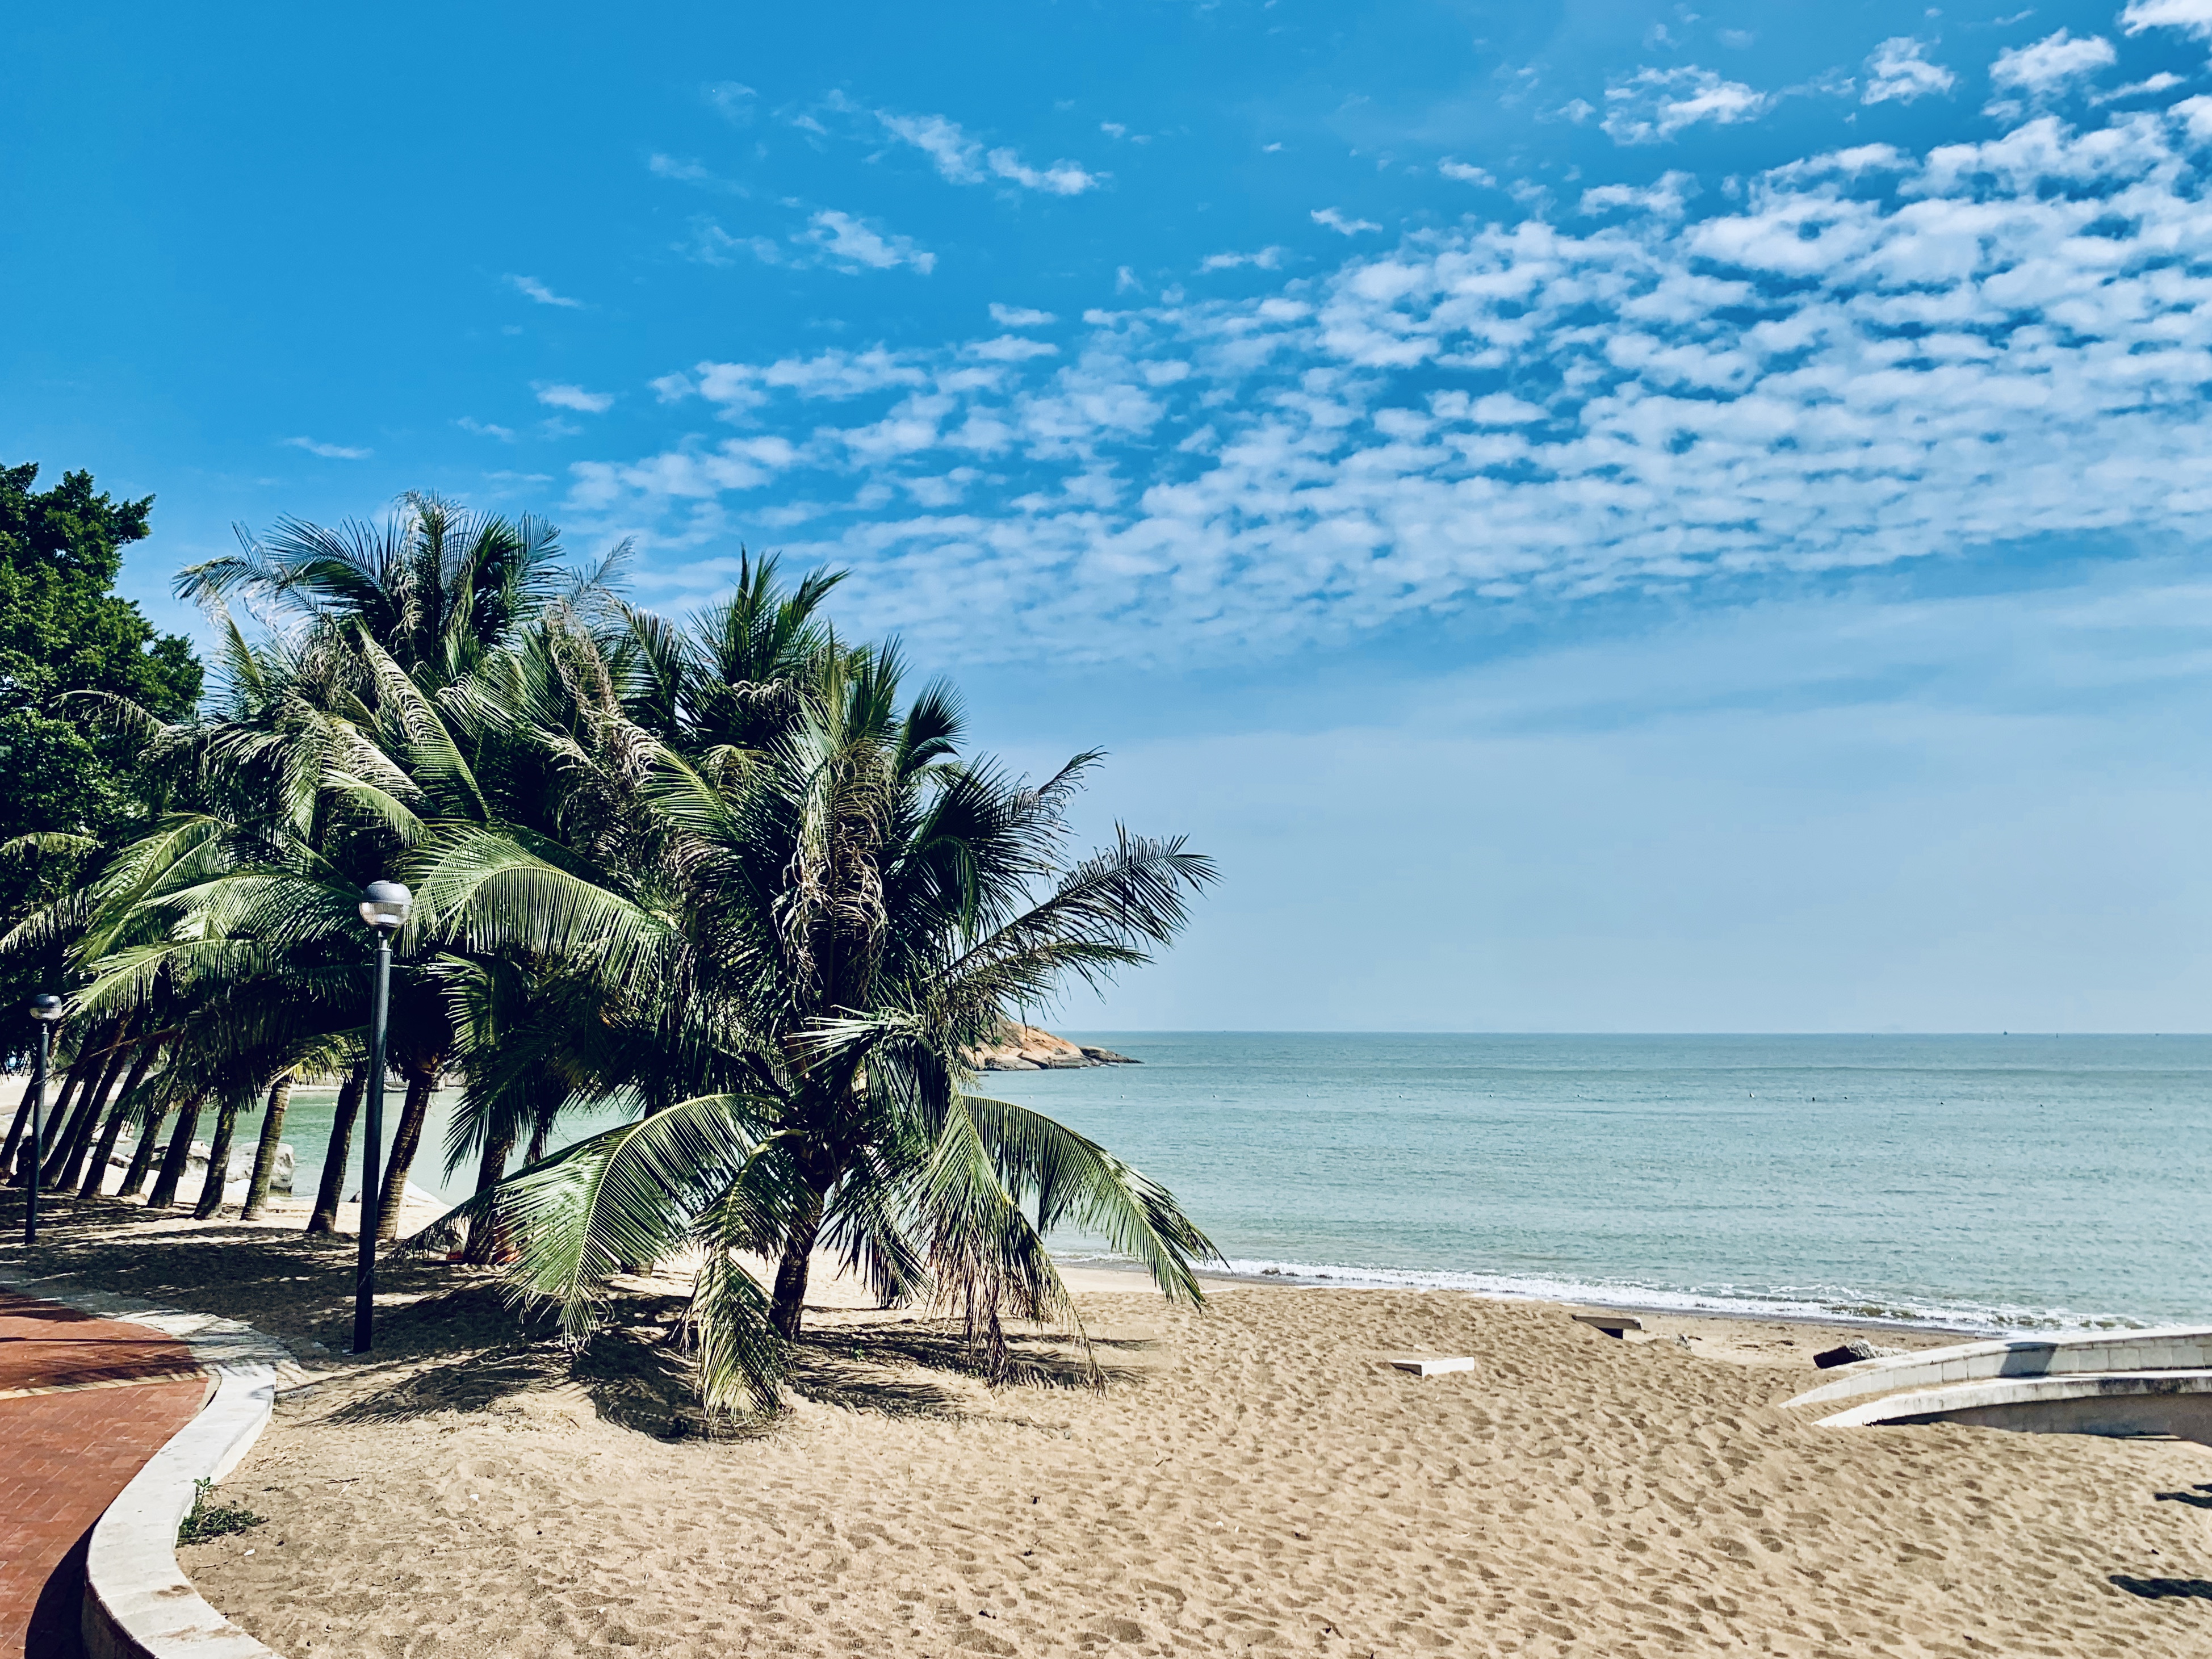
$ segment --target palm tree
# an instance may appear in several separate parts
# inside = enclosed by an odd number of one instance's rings
[[[293,697],[306,685],[307,709],[380,740],[397,764],[380,775],[373,760],[335,778],[326,765],[314,787],[295,797],[318,805],[340,799],[380,821],[382,865],[420,831],[416,807],[480,818],[488,809],[473,767],[456,742],[453,715],[487,700],[474,681],[557,604],[599,611],[614,605],[609,585],[629,550],[621,544],[592,569],[580,573],[563,563],[557,529],[528,515],[516,520],[470,512],[429,493],[409,493],[380,526],[350,520],[333,529],[287,518],[260,539],[239,528],[240,551],[186,568],[176,588],[219,612],[233,595],[264,606],[301,626],[297,644],[275,642],[258,657],[233,636],[230,682],[255,692],[239,712],[248,732],[264,726],[270,687]],[[430,1103],[455,1053],[435,974],[404,969],[395,986],[394,1060],[408,1081],[381,1194],[380,1232],[392,1238]],[[353,1115],[342,1109],[333,1120],[325,1170],[342,1170],[349,1153]],[[319,1200],[310,1231],[329,1228],[334,1211]],[[319,845],[319,823],[295,827]],[[380,866],[360,870],[363,880],[390,872]]]
[[[147,744],[191,773],[190,801],[29,933],[74,940],[81,1014],[165,1034],[167,1062],[131,1096],[151,1123],[177,1113],[155,1197],[173,1195],[199,1111],[212,1098],[222,1132],[291,1068],[356,1054],[368,951],[354,903],[362,880],[397,870],[420,894],[401,946],[393,1058],[410,1079],[386,1192],[392,1220],[435,1080],[456,1063],[468,1080],[465,1121],[448,1158],[480,1157],[472,1254],[510,1243],[518,1286],[559,1300],[572,1334],[589,1329],[611,1273],[698,1250],[693,1315],[702,1390],[714,1409],[773,1402],[817,1248],[833,1251],[887,1300],[952,1306],[995,1374],[1006,1364],[1004,1320],[1073,1317],[1043,1236],[1079,1224],[1140,1259],[1170,1297],[1197,1298],[1194,1265],[1212,1248],[1166,1192],[1090,1140],[1031,1111],[972,1094],[966,1054],[1071,981],[1096,983],[1172,939],[1213,866],[1182,845],[1127,835],[1084,857],[1068,856],[1071,803],[1098,757],[1085,754],[1035,787],[961,751],[961,713],[942,686],[904,699],[897,651],[842,645],[818,614],[834,577],[782,587],[773,561],[745,563],[735,598],[682,627],[580,595],[556,603],[551,532],[483,520],[418,496],[380,532],[296,525],[185,574],[189,592],[250,596],[301,623],[295,635],[252,647],[230,627],[224,708],[192,728],[146,726]],[[541,1158],[553,1119],[582,1102],[615,1103],[629,1121]],[[501,1178],[526,1130],[526,1168]],[[220,1203],[219,1165],[200,1198]]]
[[[288,517],[259,539],[238,526],[240,550],[185,568],[174,584],[179,596],[213,605],[239,596],[308,626],[310,643],[326,644],[357,624],[384,646],[425,689],[454,682],[557,598],[601,589],[628,550],[618,547],[597,570],[580,578],[562,563],[557,529],[528,515],[515,520],[471,512],[432,494],[410,491],[381,526],[351,520],[332,529]]]
[[[1164,1190],[1085,1137],[1025,1109],[969,1094],[966,1054],[1071,977],[1093,982],[1147,957],[1185,924],[1185,896],[1212,880],[1212,865],[1182,845],[1120,834],[1109,848],[1069,861],[1067,809],[1097,756],[1082,756],[1037,787],[957,754],[961,718],[948,690],[931,686],[902,710],[897,653],[823,643],[781,729],[756,750],[722,744],[686,755],[608,708],[599,721],[608,755],[628,757],[627,856],[617,860],[485,826],[453,825],[425,838],[419,891],[423,933],[473,954],[518,953],[597,1000],[599,1018],[559,1024],[538,1058],[636,1104],[636,1120],[567,1148],[461,1208],[495,1218],[520,1252],[511,1273],[524,1291],[559,1300],[572,1334],[589,1330],[609,1273],[695,1247],[704,1252],[692,1308],[709,1407],[772,1402],[787,1342],[800,1333],[808,1273],[817,1245],[833,1249],[889,1302],[928,1299],[955,1307],[994,1371],[1005,1363],[1003,1320],[1073,1317],[1042,1236],[1056,1225],[1083,1224],[1139,1258],[1170,1297],[1199,1298],[1193,1264],[1213,1249]],[[775,1263],[772,1287],[745,1267],[747,1255]]]

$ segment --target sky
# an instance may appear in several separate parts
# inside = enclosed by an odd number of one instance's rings
[[[1182,945],[1109,993],[1043,1012],[1064,1028],[1630,1031],[2201,1030],[2212,1029],[2207,398],[2212,387],[2212,0],[1942,9],[1856,0],[1812,6],[1030,0],[1024,5],[455,9],[55,7],[14,22],[0,89],[0,463],[90,469],[104,488],[156,501],[124,585],[164,626],[204,630],[169,579],[276,518],[377,517],[406,489],[555,519],[579,556],[629,543],[635,597],[681,612],[724,592],[742,549],[850,571],[837,614],[964,689],[977,745],[1032,772],[1104,748],[1082,827],[1186,834],[1223,869]]]

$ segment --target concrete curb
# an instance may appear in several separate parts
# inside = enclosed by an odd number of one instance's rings
[[[2067,1374],[1957,1383],[1923,1391],[1894,1394],[1818,1420],[1820,1427],[1857,1427],[1945,1422],[2018,1431],[2085,1434],[2116,1437],[2167,1436],[2203,1443],[2212,1440],[2212,1370]]]
[[[1832,1379],[1785,1402],[1789,1407],[1806,1407],[1903,1389],[2078,1374],[2212,1369],[2212,1327],[2197,1326],[2125,1332],[2090,1332],[2057,1336],[2000,1338],[1893,1355],[1838,1367]]]
[[[290,1353],[280,1344],[239,1322],[175,1310],[104,1292],[58,1287],[52,1281],[8,1279],[0,1288],[64,1304],[97,1316],[139,1323],[187,1345],[215,1385],[206,1406],[143,1467],[94,1525],[87,1560],[81,1632],[89,1659],[279,1659],[277,1656],[206,1603],[181,1571],[174,1553],[178,1528],[191,1507],[197,1480],[222,1480],[251,1448],[270,1419],[280,1381],[279,1368],[298,1374]]]

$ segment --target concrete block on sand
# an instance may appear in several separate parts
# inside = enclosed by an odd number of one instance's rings
[[[1473,1371],[1475,1361],[1470,1357],[1439,1357],[1393,1356],[1388,1358],[1386,1363],[1398,1370],[1423,1377],[1451,1373]]]
[[[1599,1312],[1576,1312],[1571,1316],[1576,1322],[1595,1328],[1613,1338],[1622,1338],[1626,1331],[1642,1331],[1644,1328],[1641,1320],[1632,1316]]]

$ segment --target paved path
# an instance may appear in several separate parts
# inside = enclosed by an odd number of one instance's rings
[[[201,1409],[208,1390],[186,1346],[130,1323],[95,1318],[55,1304],[0,1291],[0,1659],[77,1659],[82,1653],[77,1633],[84,1548],[93,1524],[149,1457]]]

